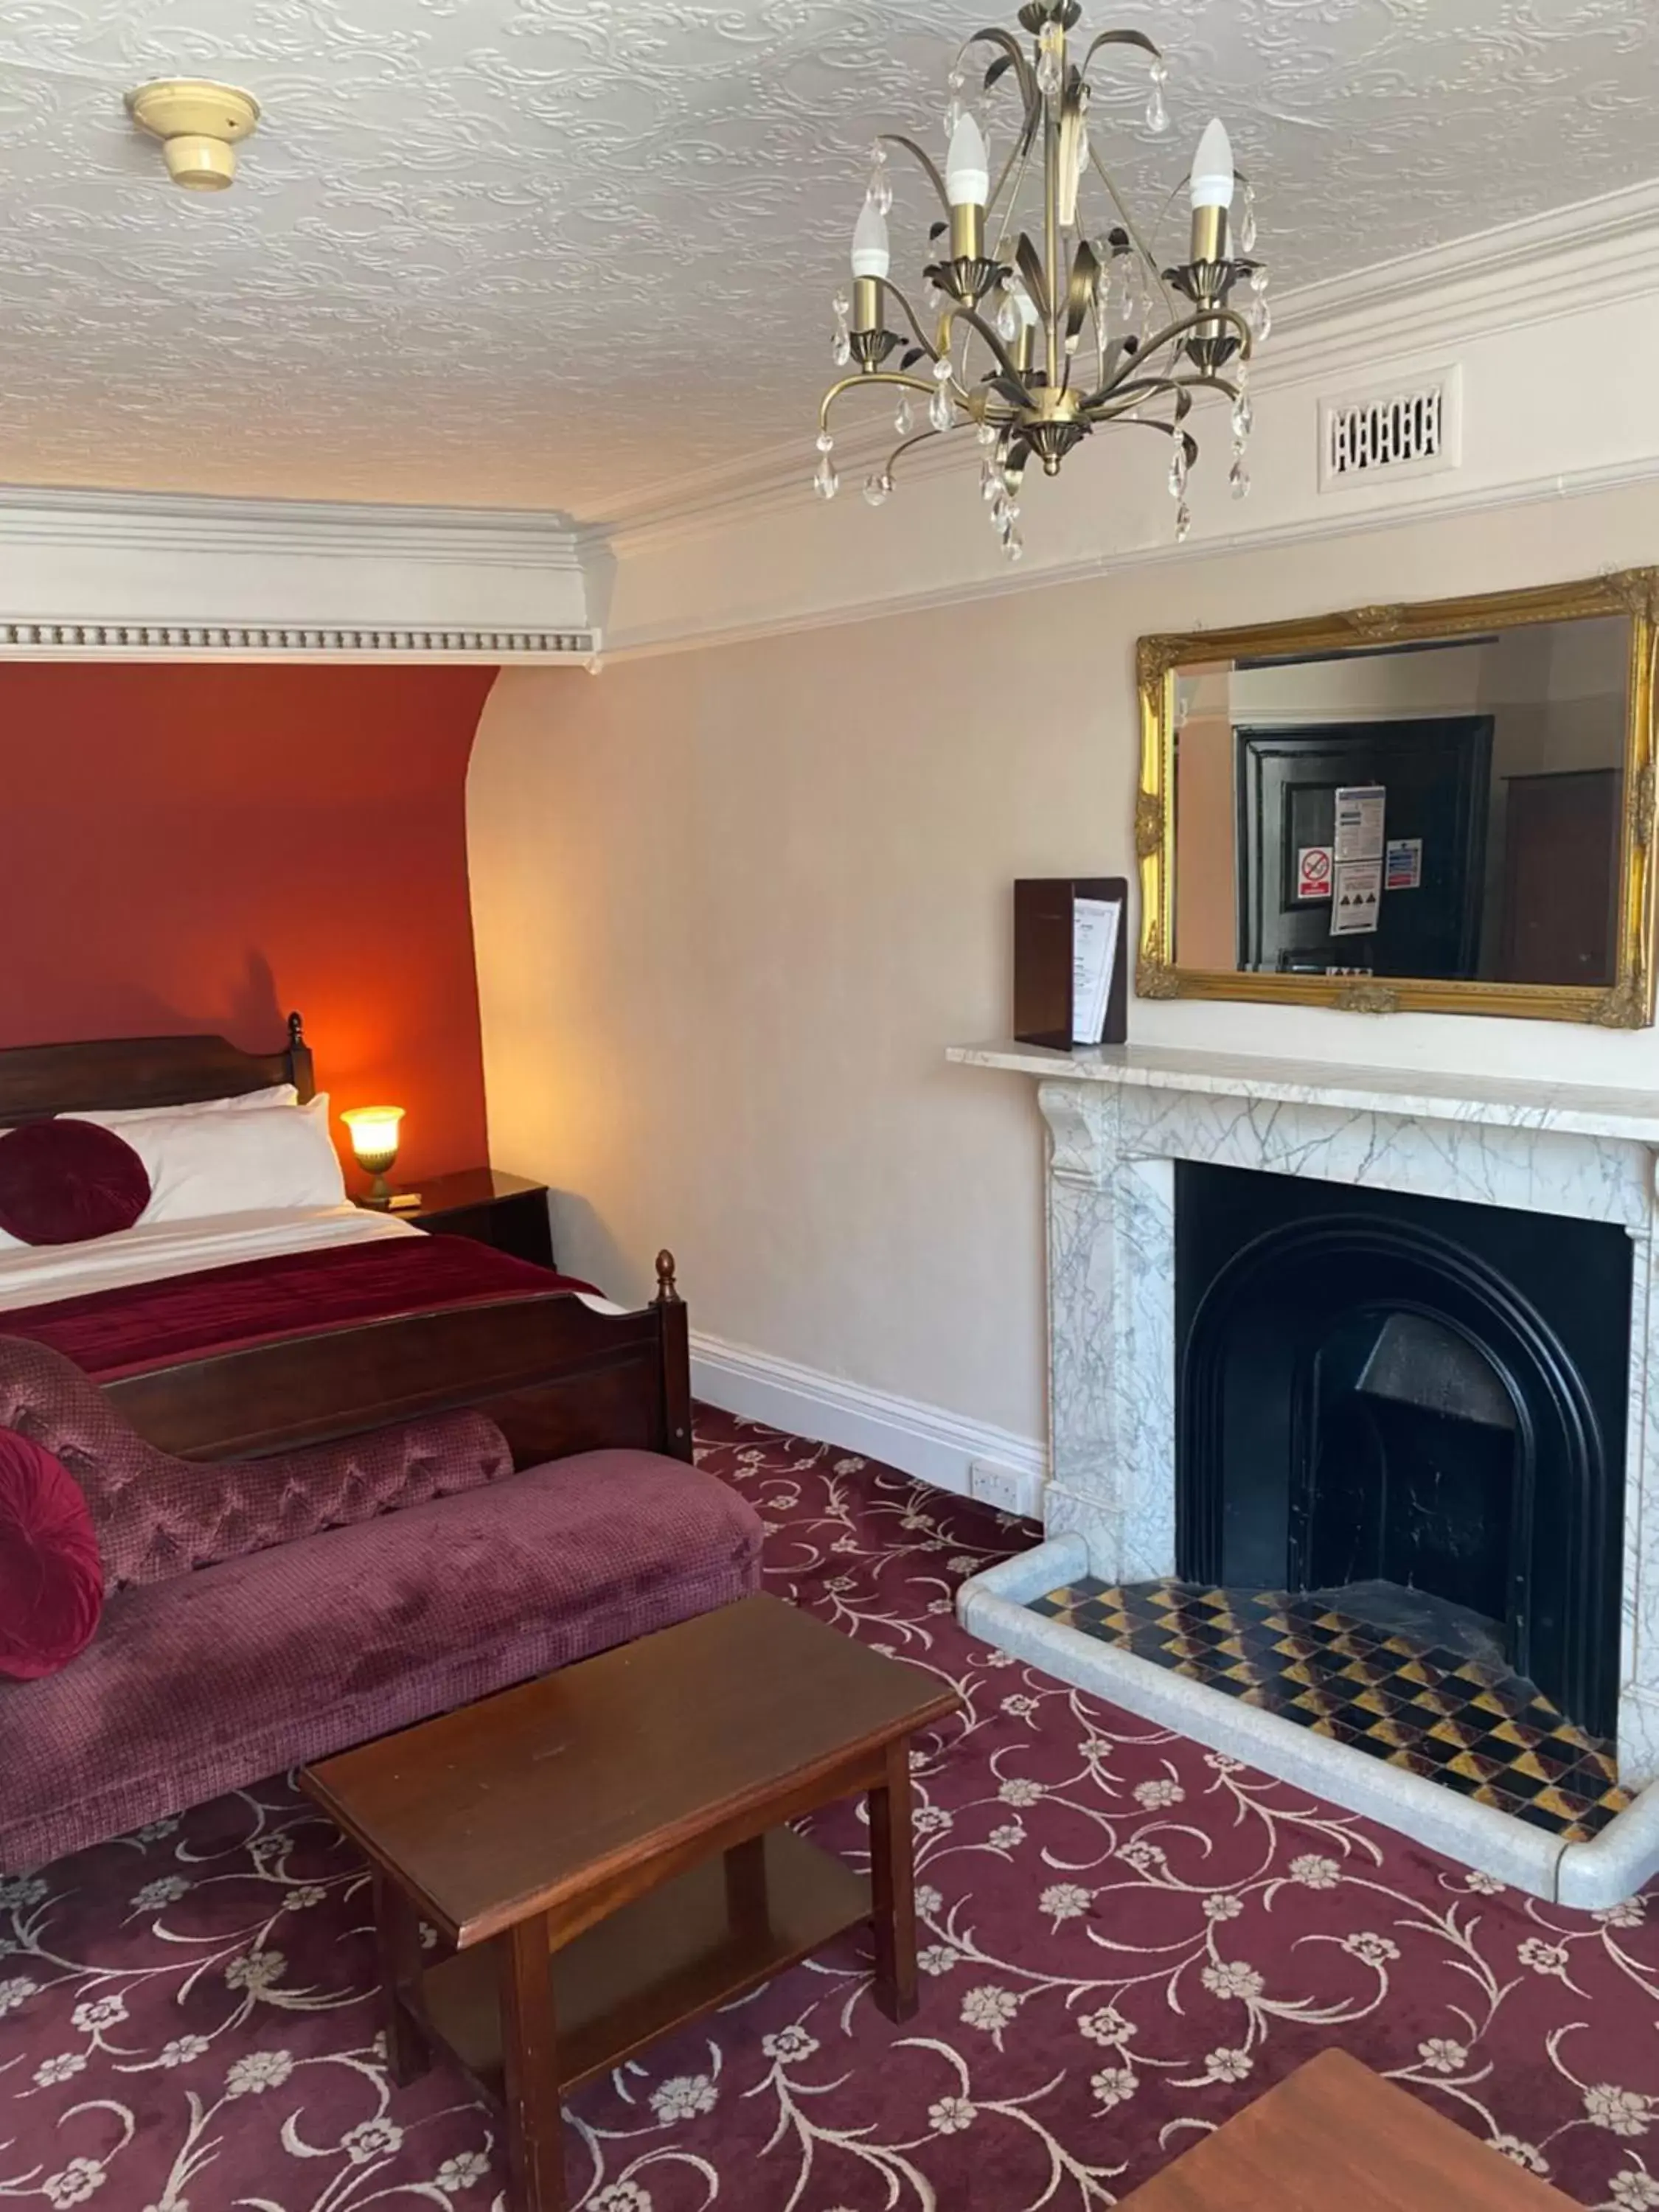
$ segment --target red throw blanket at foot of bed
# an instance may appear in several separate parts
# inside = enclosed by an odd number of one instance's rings
[[[589,1285],[462,1237],[422,1234],[276,1255],[0,1313],[0,1335],[23,1337],[51,1346],[97,1381],[106,1382],[264,1343],[421,1313],[592,1289]]]

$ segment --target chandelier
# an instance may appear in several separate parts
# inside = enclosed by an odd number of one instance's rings
[[[852,287],[836,295],[835,363],[852,370],[832,386],[821,403],[814,489],[827,500],[839,490],[831,415],[846,393],[896,387],[895,449],[863,489],[872,507],[886,501],[899,459],[915,447],[971,424],[981,447],[981,489],[1007,557],[1021,558],[1019,491],[1032,459],[1052,477],[1077,445],[1099,428],[1122,422],[1158,430],[1174,441],[1168,478],[1178,540],[1191,528],[1186,489],[1199,447],[1186,424],[1198,390],[1216,390],[1231,404],[1232,495],[1247,495],[1246,447],[1251,426],[1248,362],[1270,325],[1266,270],[1256,260],[1251,187],[1236,173],[1226,131],[1218,118],[1204,129],[1190,172],[1190,258],[1161,270],[1091,134],[1091,65],[1105,49],[1139,51],[1151,69],[1145,125],[1154,136],[1167,131],[1166,65],[1157,46],[1133,28],[1101,33],[1073,59],[1067,41],[1082,13],[1077,0],[1026,0],[1018,16],[1026,40],[998,27],[978,31],[959,50],[947,82],[945,171],[912,138],[885,133],[873,145],[867,195],[852,238]],[[939,200],[923,306],[928,328],[890,277],[889,145],[900,146],[920,167]],[[1014,136],[994,185],[988,143],[999,103],[1007,109]],[[1248,287],[1244,313],[1230,303],[1241,281]],[[985,64],[970,107],[969,71]]]

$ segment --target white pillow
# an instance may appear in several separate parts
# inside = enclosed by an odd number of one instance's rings
[[[141,1223],[181,1221],[252,1211],[307,1209],[339,1206],[346,1201],[343,1176],[329,1134],[329,1097],[325,1092],[304,1106],[278,1106],[262,1110],[150,1116],[122,1125],[123,1139],[138,1153],[150,1177],[152,1194]]]
[[[179,1118],[227,1111],[259,1110],[280,1106],[293,1107],[298,1103],[297,1089],[290,1083],[260,1089],[235,1097],[216,1098],[178,1105],[126,1109],[91,1109],[66,1117],[92,1121],[104,1127],[118,1127],[132,1122],[163,1118]]]

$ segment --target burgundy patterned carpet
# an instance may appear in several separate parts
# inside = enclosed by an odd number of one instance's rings
[[[597,2212],[1065,2212],[1109,2204],[1322,2046],[1338,2041],[1588,2206],[1659,2208],[1659,1930],[1638,1906],[1591,1917],[1538,1905],[988,1652],[961,1635],[951,1614],[955,1583],[1018,1535],[1007,1523],[838,1451],[708,1414],[702,1456],[753,1498],[770,1524],[769,1583],[843,1629],[955,1681],[969,1713],[917,1757],[925,2003],[902,2030],[873,2010],[851,1941],[580,2096],[569,2142],[574,2201]],[[490,2118],[448,2069],[394,2093],[379,2063],[363,1875],[351,1851],[280,1781],[0,1887],[0,2205],[94,2206],[96,2212],[490,2212],[501,2188]],[[817,1832],[856,1856],[863,1831],[847,1808]]]

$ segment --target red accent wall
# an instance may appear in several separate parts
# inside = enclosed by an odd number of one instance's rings
[[[432,1174],[486,1159],[481,1043],[467,871],[464,793],[470,751],[493,668],[0,665],[0,1045],[216,1030],[249,1049],[276,1049],[289,1009],[300,1009],[333,1107],[386,1102],[408,1109],[398,1174]]]

